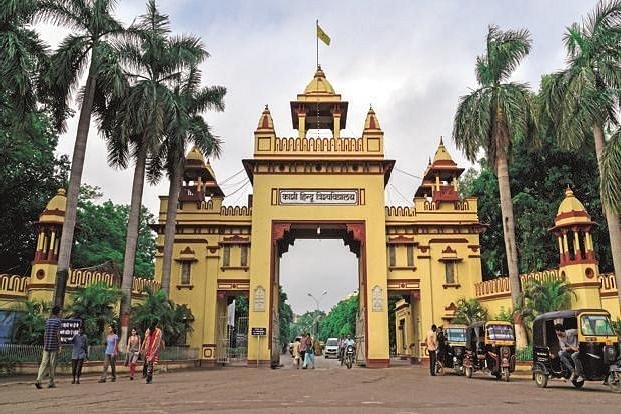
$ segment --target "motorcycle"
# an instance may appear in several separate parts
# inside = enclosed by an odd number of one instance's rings
[[[355,355],[355,349],[353,345],[347,345],[344,351],[344,354],[341,361],[341,365],[345,364],[349,370],[353,366]]]

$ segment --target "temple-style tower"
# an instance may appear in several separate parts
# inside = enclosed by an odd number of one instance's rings
[[[66,193],[64,189],[59,189],[56,194],[48,203],[45,209],[40,215],[37,223],[38,239],[34,259],[32,264],[31,279],[29,285],[30,294],[29,299],[34,300],[49,300],[50,294],[54,289],[61,234],[66,210]]]
[[[601,308],[601,302],[599,292],[600,284],[598,278],[598,268],[594,253],[591,231],[593,224],[590,216],[583,205],[574,195],[573,191],[568,187],[565,191],[565,198],[560,205],[555,219],[555,226],[549,229],[558,239],[560,262],[559,270],[561,275],[572,288],[576,296],[576,300],[573,304],[574,307],[591,308]]]
[[[304,138],[309,129],[330,129],[334,139],[340,138],[340,130],[346,128],[348,102],[341,101],[341,94],[336,94],[332,86],[327,80],[320,66],[319,65],[313,78],[306,87],[303,94],[297,94],[297,101],[290,101],[293,128],[298,130],[299,134],[299,138]]]
[[[416,192],[415,197],[431,197],[431,201],[435,202],[442,201],[449,201],[451,202],[459,200],[458,187],[458,179],[465,169],[457,166],[446,149],[441,138],[439,146],[434,156],[433,163],[431,160],[426,168],[422,182]]]
[[[218,205],[218,209],[221,206],[224,194],[218,184],[213,170],[208,160],[206,162],[203,155],[196,147],[193,147],[186,157],[183,176],[184,185],[183,185],[179,195],[179,202],[195,202],[200,203],[210,196]]]

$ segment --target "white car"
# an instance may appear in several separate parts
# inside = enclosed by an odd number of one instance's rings
[[[332,357],[337,358],[339,353],[338,338],[328,338],[325,343],[324,354],[324,355],[326,359]]]

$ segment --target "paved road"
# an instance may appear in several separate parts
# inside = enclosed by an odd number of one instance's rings
[[[533,413],[556,412],[565,414],[590,412],[600,414],[620,412],[621,396],[596,383],[589,383],[580,391],[561,381],[551,381],[547,389],[537,389],[526,371],[514,376],[508,384],[477,373],[472,379],[452,375],[429,377],[426,368],[404,364],[386,369],[347,368],[339,366],[336,360],[318,359],[317,369],[295,370],[287,357],[284,367],[274,370],[237,367],[209,370],[199,369],[156,374],[153,384],[147,385],[141,380],[132,381],[121,376],[116,383],[98,384],[95,374],[84,378],[81,385],[70,385],[70,378],[62,377],[58,380],[58,388],[36,390],[31,379],[14,379],[0,383],[0,413],[112,413],[125,412],[184,413],[188,412],[239,413],[280,413],[311,414],[388,413],[394,414],[435,413],[483,414],[492,413]]]

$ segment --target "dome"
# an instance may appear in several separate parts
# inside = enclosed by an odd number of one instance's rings
[[[66,192],[64,188],[57,189],[57,194],[49,201],[46,207],[46,210],[55,211],[66,211]]]
[[[584,205],[575,197],[573,191],[568,187],[565,191],[565,199],[561,203],[558,209],[557,215],[566,214],[576,212],[586,212]]]
[[[440,143],[438,147],[434,156],[433,162],[442,161],[448,161],[453,162],[452,158],[451,157],[443,143],[442,138],[441,137],[440,142]]]
[[[590,216],[583,205],[574,195],[573,191],[568,187],[565,191],[565,198],[560,204],[555,220],[555,227],[561,227],[569,225],[582,224],[592,224]]]
[[[204,159],[203,154],[194,146],[191,150],[186,157],[186,160],[199,161],[201,164],[205,162]]]
[[[56,195],[50,199],[50,200],[47,204],[45,209],[39,218],[39,222],[56,223],[62,223],[64,219],[66,208],[67,199],[66,198],[66,192],[64,188],[60,188],[62,189],[58,189]]]
[[[325,75],[320,66],[319,66],[313,78],[306,87],[304,91],[304,95],[315,94],[327,95],[326,94],[332,95],[336,94],[332,86],[325,77]]]

